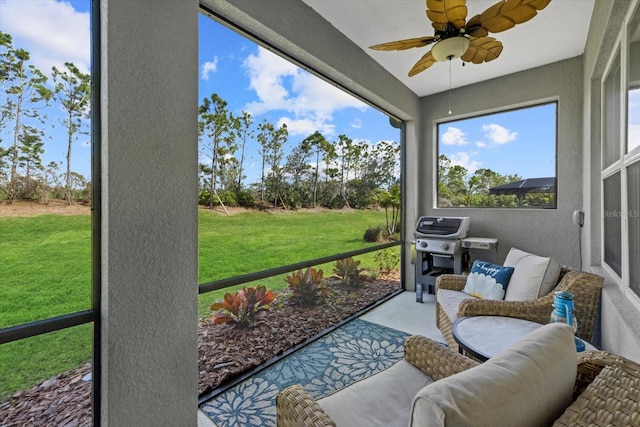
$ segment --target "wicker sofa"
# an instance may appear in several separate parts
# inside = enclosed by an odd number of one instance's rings
[[[405,359],[434,381],[418,392],[412,404],[409,426],[436,425],[476,426],[489,425],[507,425],[602,426],[626,426],[639,425],[640,417],[640,364],[602,351],[590,351],[579,354],[576,362],[573,335],[565,325],[548,325],[537,331],[528,343],[526,337],[510,355],[508,350],[484,363],[480,364],[425,337],[415,336],[408,338],[405,345]],[[349,400],[367,399],[366,387],[369,378],[346,388],[361,387],[354,393],[341,394],[336,400],[348,412],[354,412],[350,421],[337,424],[320,405],[299,385],[290,386],[277,395],[277,426],[282,427],[358,426],[407,425],[406,420],[395,423],[372,421],[385,416],[385,402],[380,403],[380,396],[365,409]],[[536,349],[538,340],[552,353],[559,347],[573,347],[573,352],[554,359],[557,355],[548,355],[544,347],[536,357],[551,357],[552,372],[539,372],[532,382],[525,379],[526,388],[519,380],[519,366],[511,366],[516,372],[502,384],[491,377],[487,383],[487,370],[479,371],[492,363],[500,369],[505,369],[514,358],[526,359],[529,352]],[[454,402],[447,413],[430,414],[428,406],[419,407],[421,399],[440,398],[447,399],[447,394]],[[561,399],[547,395],[559,387],[552,383],[556,376],[566,376],[567,371],[571,374],[568,395]],[[541,336],[542,330],[564,328],[562,344]],[[550,419],[540,415],[549,409],[545,405],[557,405],[550,410],[557,412],[560,400],[560,416]],[[448,384],[438,389],[437,386],[457,379],[463,389],[446,390]],[[506,389],[497,397],[487,390],[487,386]],[[397,401],[390,395],[386,400],[394,404],[407,406],[406,402]],[[536,369],[540,366],[539,361],[526,361]],[[382,389],[373,391],[393,394],[393,390]],[[414,416],[414,411],[422,411],[422,418]],[[469,407],[470,400],[475,400],[475,407]],[[489,414],[490,419],[482,418],[487,414],[479,414],[478,411]],[[461,419],[458,411],[468,413]],[[541,394],[547,402],[539,402]],[[478,377],[480,384],[472,384]],[[496,402],[488,405],[489,399]],[[514,414],[519,420],[511,419]],[[569,363],[573,369],[566,368]]]
[[[451,348],[458,350],[458,345],[452,336],[452,324],[458,318],[467,316],[490,315],[512,317],[528,320],[543,324],[547,323],[552,310],[554,291],[567,291],[573,293],[575,299],[574,303],[578,326],[577,336],[587,341],[592,340],[599,305],[602,286],[604,279],[600,276],[586,272],[562,267],[556,285],[549,293],[536,299],[525,301],[514,301],[479,299],[466,295],[457,302],[457,316],[451,317],[451,310],[444,309],[441,303],[443,290],[460,292],[464,289],[467,277],[462,275],[440,275],[436,281],[436,324]]]

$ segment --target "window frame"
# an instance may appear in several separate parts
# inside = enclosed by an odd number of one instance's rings
[[[454,117],[449,117],[434,121],[434,133],[433,140],[434,160],[435,164],[433,170],[434,189],[433,193],[434,197],[433,204],[434,209],[488,209],[513,210],[517,211],[522,210],[535,210],[558,209],[558,191],[559,187],[558,176],[558,114],[560,105],[560,101],[558,97],[550,97],[541,99],[533,100],[522,103],[506,106],[496,108]],[[548,105],[549,104],[555,104],[554,127],[555,136],[554,151],[554,176],[555,182],[554,201],[552,206],[525,206],[521,207],[499,206],[440,206],[439,201],[440,165],[439,161],[440,151],[440,134],[439,130],[441,125],[457,122],[465,120],[505,113]]]
[[[640,147],[636,147],[628,153],[629,124],[629,91],[640,89],[639,80],[631,81],[631,36],[635,30],[640,30],[640,9],[637,1],[634,6],[629,9],[609,57],[603,74],[600,80],[600,102],[601,106],[600,119],[600,150],[601,158],[599,171],[600,179],[600,263],[614,283],[619,286],[626,298],[630,300],[635,307],[640,308],[640,294],[631,286],[630,277],[631,251],[630,245],[629,222],[631,216],[638,218],[629,209],[629,194],[630,185],[628,177],[628,171],[630,167],[640,165]],[[606,234],[605,229],[605,220],[612,215],[620,216],[620,241],[621,247],[620,274],[616,273],[616,268],[608,264],[605,243]],[[619,87],[612,89],[620,91],[619,108],[619,115],[613,123],[607,123],[607,100],[608,80],[615,66],[619,66]],[[613,213],[605,210],[605,180],[617,174],[620,174],[620,212]],[[608,147],[606,138],[609,126],[614,126],[619,133],[619,139],[614,147]],[[615,161],[610,164],[606,164],[605,153],[608,148],[614,148],[617,152]],[[632,28],[635,23],[639,28]],[[634,288],[639,289],[638,284]]]

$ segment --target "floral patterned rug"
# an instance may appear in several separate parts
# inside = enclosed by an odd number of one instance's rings
[[[275,398],[278,392],[293,384],[302,384],[314,399],[319,399],[391,366],[403,357],[404,340],[409,334],[360,319],[354,319],[331,333],[297,351],[268,368],[242,382],[223,393],[201,404],[200,408],[218,427],[275,426],[276,422]]]

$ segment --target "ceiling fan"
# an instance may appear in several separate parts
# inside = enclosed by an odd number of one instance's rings
[[[537,12],[545,8],[552,0],[501,0],[480,14],[474,16],[466,22],[467,11],[466,0],[426,0],[426,14],[435,30],[434,37],[428,36],[407,39],[373,45],[370,49],[389,51],[423,47],[433,43],[433,47],[415,64],[408,74],[411,77],[425,70],[438,61],[450,60],[460,57],[462,61],[478,64],[496,59],[502,51],[503,47],[501,42],[492,37],[487,37],[488,33],[497,33],[507,30],[536,16]]]

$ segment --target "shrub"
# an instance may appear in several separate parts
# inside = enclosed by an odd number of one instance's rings
[[[208,206],[210,203],[211,197],[211,193],[208,191],[204,190],[200,190],[199,192],[198,199],[198,203],[199,205]]]
[[[309,306],[314,305],[321,301],[327,295],[328,291],[327,287],[322,282],[323,270],[315,270],[312,266],[304,271],[299,270],[286,277],[285,280],[288,283],[292,293],[289,299],[294,302],[298,302],[304,305]]]
[[[219,204],[221,200],[223,204],[228,207],[236,207],[239,205],[238,204],[235,193],[231,191],[225,191],[227,190],[219,192],[218,191],[219,200],[218,197],[214,197],[214,203]]]
[[[236,196],[238,205],[243,207],[247,207],[249,208],[254,206],[254,197],[252,192],[248,190],[239,190]]]
[[[368,242],[377,242],[382,240],[383,227],[381,226],[377,226],[379,227],[370,227],[365,231],[363,239]]]
[[[356,261],[351,257],[342,259],[336,261],[336,266],[333,272],[340,278],[343,285],[353,286],[353,287],[361,285],[363,280],[367,277],[361,274],[364,270],[357,267],[360,265],[360,261]]]
[[[256,326],[264,321],[264,316],[269,308],[269,304],[275,299],[275,293],[267,290],[264,285],[259,285],[255,287],[245,287],[234,294],[229,293],[225,293],[223,301],[218,301],[211,305],[211,310],[215,312],[213,318],[214,323],[218,324],[223,323],[229,323],[234,324],[234,327],[239,329]]]
[[[374,256],[374,260],[378,266],[378,271],[381,272],[388,273],[394,270],[399,266],[400,260],[400,255],[398,251],[389,248],[377,252]]]

